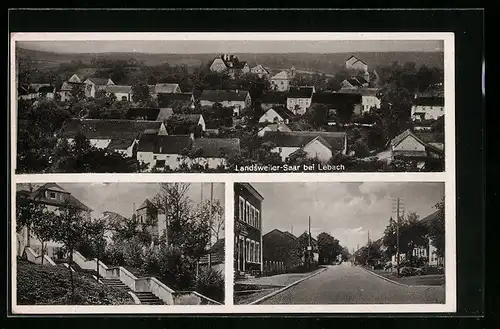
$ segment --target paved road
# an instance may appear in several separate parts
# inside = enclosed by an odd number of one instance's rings
[[[378,277],[360,267],[352,266],[348,263],[343,263],[342,265],[330,266],[325,271],[290,288],[262,302],[261,304],[412,304],[435,303],[444,303],[445,297],[444,287],[439,286],[433,287],[405,287],[389,282]]]

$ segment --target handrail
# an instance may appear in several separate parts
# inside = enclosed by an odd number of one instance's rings
[[[158,280],[158,279],[154,277],[150,277],[150,280],[154,282],[169,292],[174,294],[175,292],[175,291],[167,286],[162,282]]]

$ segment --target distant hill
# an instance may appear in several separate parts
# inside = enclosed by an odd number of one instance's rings
[[[356,56],[366,63],[370,70],[379,66],[391,65],[395,61],[400,63],[413,62],[418,66],[424,65],[443,68],[444,64],[444,52],[362,52],[360,53],[331,53],[327,54],[311,53],[298,53],[276,54],[248,53],[236,54],[240,60],[249,62],[250,66],[261,64],[272,69],[284,69],[293,66],[298,70],[319,71],[326,73],[333,73],[337,69],[344,66],[346,59],[352,55]],[[128,59],[133,58],[151,66],[167,63],[173,66],[184,64],[192,68],[207,64],[214,58],[221,54],[161,54],[128,52],[124,53],[101,53],[97,54],[87,53],[83,54],[69,53],[58,53],[18,48],[18,57],[31,58],[39,69],[46,69],[56,67],[62,63],[68,63],[74,60],[80,60],[84,63],[90,63],[91,59],[97,56],[106,59]]]

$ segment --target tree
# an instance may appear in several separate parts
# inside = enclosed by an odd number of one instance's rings
[[[270,84],[269,80],[263,77],[259,77],[257,74],[251,73],[247,73],[240,76],[235,83],[236,83],[237,87],[236,89],[249,91],[252,100],[258,99],[264,92],[270,89]]]
[[[104,236],[106,229],[106,222],[101,219],[96,219],[85,224],[87,224],[85,228],[89,245],[91,249],[91,256],[96,259],[96,277],[99,278],[99,261],[105,253],[106,245],[106,241]]]
[[[52,240],[54,234],[54,230],[58,229],[54,225],[54,220],[55,214],[47,209],[44,205],[41,213],[35,217],[31,227],[32,227],[32,231],[41,243],[41,263],[43,264],[44,260],[44,256],[46,251],[46,242]]]
[[[445,257],[445,226],[444,197],[443,199],[434,206],[439,211],[436,217],[430,224],[429,233],[429,237],[433,246],[436,248],[436,255],[439,257]]]
[[[210,201],[206,201],[202,203],[197,207],[195,215],[203,219],[201,220],[210,223],[210,233],[211,237],[215,237],[215,239],[219,239],[222,232],[223,232],[224,228],[225,219],[224,218],[224,210],[221,204],[220,200],[216,199],[211,202]],[[210,219],[209,217],[211,213],[212,217]]]
[[[389,220],[389,223],[384,232],[382,243],[386,248],[384,253],[386,258],[389,259],[394,255],[396,254],[397,250],[397,222],[392,219],[392,216]]]
[[[318,235],[317,239],[319,254],[319,264],[331,264],[336,261],[337,256],[342,253],[342,248],[339,243],[339,241],[329,234],[324,232],[323,232]]]
[[[350,254],[349,249],[345,246],[343,247],[342,248],[341,254],[342,256],[342,261],[348,261],[350,256]]]
[[[138,103],[143,102],[141,103],[146,103],[150,101],[151,97],[150,91],[148,85],[143,83],[138,83],[133,85],[132,86],[132,98],[133,102]]]
[[[59,213],[54,218],[54,225],[53,240],[62,244],[69,254],[69,265],[68,269],[70,274],[71,290],[71,294],[73,302],[77,302],[75,298],[75,290],[72,266],[73,262],[73,253],[77,245],[83,241],[85,237],[86,219],[82,210],[74,206],[67,200],[59,209]]]
[[[419,217],[416,213],[412,212],[405,216],[400,227],[400,251],[406,254],[409,261],[413,264],[413,250],[417,247],[425,246],[428,245],[428,227],[417,218]]]
[[[315,128],[319,128],[323,126],[327,125],[328,115],[329,110],[327,106],[322,104],[317,104],[319,105],[314,105],[309,108],[306,113],[306,117],[309,123]]]

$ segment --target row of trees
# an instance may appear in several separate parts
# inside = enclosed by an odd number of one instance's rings
[[[165,216],[168,229],[160,235],[154,234],[158,224],[155,220],[147,223],[138,221],[135,215],[123,222],[110,223],[100,219],[90,219],[79,209],[67,202],[59,208],[58,212],[49,211],[44,205],[18,195],[17,202],[16,223],[18,232],[25,228],[42,243],[42,260],[46,250],[46,241],[60,242],[64,247],[70,266],[73,262],[73,251],[77,250],[87,257],[97,259],[111,265],[128,266],[149,276],[155,276],[175,289],[193,289],[206,294],[217,300],[223,299],[223,278],[209,268],[198,269],[198,261],[206,252],[212,237],[218,238],[224,228],[224,210],[219,200],[205,201],[195,207],[188,195],[190,184],[164,183],[153,200],[153,206],[157,212]],[[111,242],[105,238],[105,232],[112,232]],[[72,296],[74,296],[73,273],[69,271],[72,284]]]

